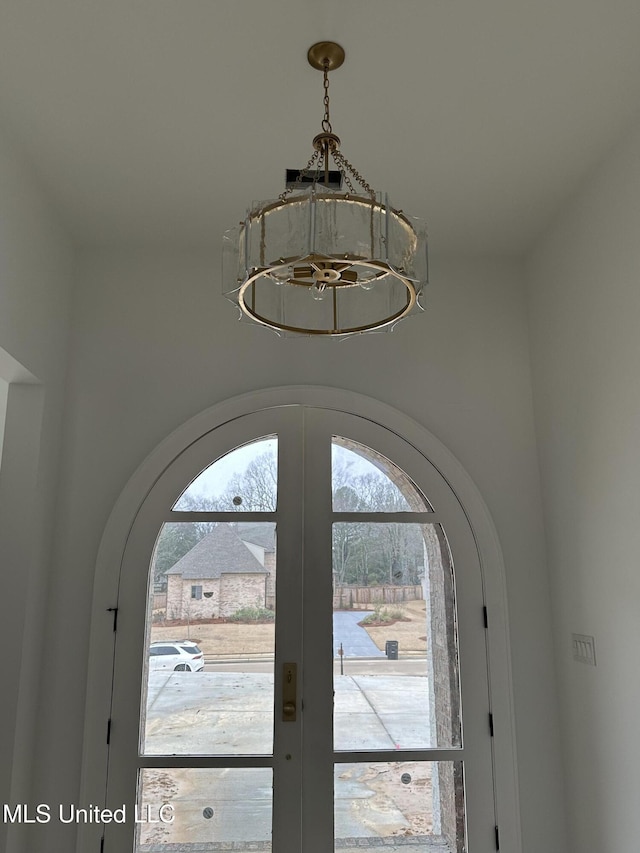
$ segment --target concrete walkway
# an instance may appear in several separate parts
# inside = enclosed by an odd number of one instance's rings
[[[385,657],[384,652],[379,649],[370,637],[366,630],[357,624],[373,611],[339,611],[333,613],[334,656],[338,654],[338,650],[342,642],[345,656],[350,657]]]
[[[273,675],[267,672],[219,672],[152,674],[149,685],[145,749],[147,755],[270,754],[272,750],[273,710]],[[272,800],[272,772],[270,768],[180,768],[144,771],[148,792],[143,798],[149,802],[172,802],[177,817],[173,825],[144,831],[137,846],[139,853],[224,850],[243,851],[269,850]],[[430,764],[425,762],[336,763],[334,780],[337,850],[357,848],[363,853],[409,849],[447,852],[441,838],[431,836],[433,801]],[[384,660],[363,662],[363,672],[335,676],[335,749],[343,750],[428,748],[431,744],[427,677],[402,674],[401,662]],[[202,815],[207,807],[214,813],[209,820]],[[420,672],[418,660],[410,665]]]
[[[273,747],[273,673],[229,671],[225,667],[213,672],[151,673],[148,690],[145,755],[270,755]],[[271,850],[272,768],[180,768],[144,771],[146,788],[142,802],[171,802],[176,810],[176,824],[143,831],[136,848],[139,853],[179,851],[243,851]],[[449,851],[441,838],[431,835],[433,804],[431,766],[424,762],[395,761],[360,764],[336,764],[334,777],[336,836],[336,852],[354,848],[374,853],[384,846],[386,853]],[[421,749],[432,746],[427,677],[425,660],[389,661],[384,657],[367,661],[350,661],[344,675],[334,675],[334,741],[336,750]],[[209,807],[214,815],[206,820],[202,812]]]
[[[193,672],[151,673],[148,691],[145,754],[221,755],[270,754],[272,750],[273,718],[273,675],[269,673],[245,672]],[[386,674],[385,669],[393,670],[395,662],[385,660],[375,664],[380,668],[379,674],[347,674],[334,677],[334,743],[337,750],[393,749],[430,748],[432,744],[428,713],[429,703],[427,677],[412,675]]]

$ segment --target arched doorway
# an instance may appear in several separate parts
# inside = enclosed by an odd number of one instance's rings
[[[118,591],[118,622],[110,730],[107,804],[135,803],[144,822],[165,802],[173,806],[174,823],[136,825],[136,850],[262,849],[307,851],[404,845],[450,852],[495,850],[495,805],[483,579],[476,539],[465,512],[446,479],[414,444],[371,418],[325,407],[299,404],[264,408],[225,421],[186,446],[155,482],[140,507],[125,546]],[[164,620],[153,616],[154,577],[169,524],[191,533],[198,524],[200,539],[168,570]],[[249,494],[246,481],[227,476],[263,456],[267,449],[275,460],[272,501]],[[133,831],[130,822],[106,826],[105,851],[131,846]],[[208,633],[204,673],[189,645]],[[365,652],[352,650],[354,632],[371,644]],[[194,655],[188,663],[174,657],[186,650]],[[235,646],[228,647],[229,627],[234,628]]]

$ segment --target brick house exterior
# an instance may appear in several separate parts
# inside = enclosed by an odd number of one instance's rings
[[[275,611],[276,556],[276,546],[275,523],[238,524],[238,534],[242,541],[252,552],[263,566],[267,573],[265,584],[265,607]]]
[[[203,619],[229,616],[245,606],[274,606],[273,596],[275,572],[275,546],[274,525],[239,525],[237,529],[221,524],[199,542],[167,572],[167,601],[166,614],[168,619]]]

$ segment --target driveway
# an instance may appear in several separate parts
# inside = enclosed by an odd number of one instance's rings
[[[437,745],[431,718],[427,677],[398,674],[404,662],[375,659],[365,666],[379,674],[335,676],[334,748],[339,751],[394,750],[392,760],[355,762],[337,761],[334,772],[336,853],[451,853],[439,835],[433,835],[433,801],[432,773],[437,764],[412,760],[396,750],[434,749]],[[138,853],[193,853],[197,850],[221,853],[268,853],[270,846],[273,777],[271,767],[176,767],[144,768],[144,803],[170,802],[175,806],[174,824],[141,823]],[[144,750],[146,756],[270,755],[273,748],[273,674],[234,672],[175,673],[151,673]],[[202,810],[212,809],[206,820]]]
[[[333,613],[334,656],[338,656],[338,650],[342,642],[345,657],[385,657],[384,652],[377,647],[364,628],[356,624],[369,615],[370,611],[360,611],[354,612],[340,611]]]

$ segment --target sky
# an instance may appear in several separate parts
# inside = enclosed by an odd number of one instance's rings
[[[234,475],[243,473],[252,460],[257,456],[268,451],[277,453],[277,438],[273,436],[258,440],[230,452],[205,469],[191,484],[186,491],[188,495],[214,497],[220,495]],[[331,451],[334,462],[341,462],[351,467],[352,472],[356,475],[371,473],[381,477],[385,476],[373,465],[357,454],[334,444]]]

